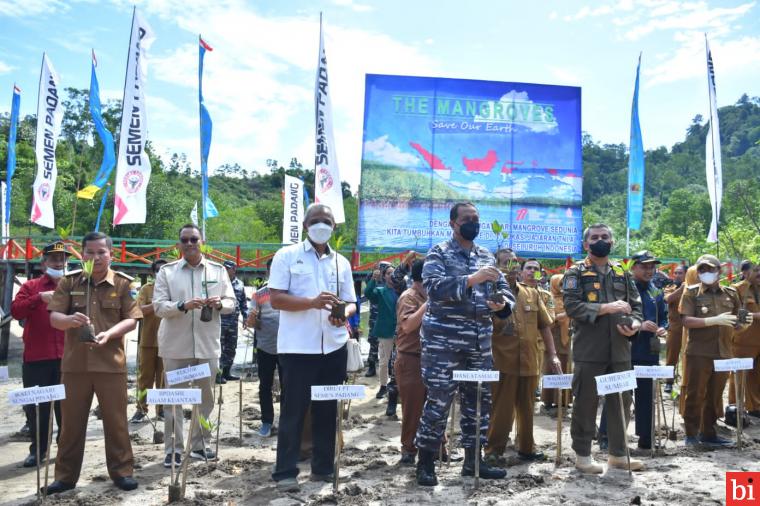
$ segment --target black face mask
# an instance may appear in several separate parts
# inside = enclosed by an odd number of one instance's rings
[[[478,236],[480,228],[480,223],[476,222],[469,221],[464,223],[460,226],[460,233],[463,238],[468,241],[472,241]]]
[[[602,258],[607,257],[611,251],[612,243],[607,241],[599,240],[589,245],[589,250],[591,254],[597,257]]]

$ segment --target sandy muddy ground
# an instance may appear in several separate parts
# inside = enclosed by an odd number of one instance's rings
[[[243,382],[243,442],[238,440],[238,383],[228,383],[225,387],[220,442],[220,462],[207,463],[193,461],[189,469],[185,504],[271,504],[275,505],[326,504],[372,505],[389,504],[708,504],[725,502],[725,471],[730,470],[758,470],[760,458],[760,420],[745,430],[745,450],[725,449],[715,451],[687,449],[683,447],[683,435],[678,416],[679,442],[669,442],[662,454],[652,460],[648,454],[637,451],[648,467],[630,480],[625,471],[611,471],[601,476],[585,477],[573,470],[569,445],[569,419],[564,423],[562,464],[556,468],[553,462],[524,464],[517,460],[514,448],[508,448],[509,474],[504,481],[481,481],[479,490],[473,489],[473,479],[459,477],[461,462],[439,470],[439,486],[429,489],[415,486],[414,468],[398,466],[400,421],[385,417],[385,403],[374,399],[378,379],[361,377],[358,382],[368,386],[366,399],[352,404],[344,435],[346,445],[342,455],[341,475],[348,478],[334,495],[331,485],[304,482],[309,472],[308,462],[301,464],[302,487],[299,493],[285,495],[277,492],[269,476],[275,457],[276,437],[262,438],[255,434],[260,424],[257,395],[258,382],[252,380]],[[156,505],[166,503],[170,471],[163,468],[163,446],[152,444],[152,427],[147,423],[131,426],[137,478],[141,486],[134,492],[124,493],[113,486],[106,473],[101,423],[93,415],[90,419],[82,476],[75,490],[47,499],[52,504],[92,505],[115,504]],[[5,406],[5,414],[0,421],[0,504],[29,504],[34,501],[35,469],[22,469],[21,462],[27,454],[28,442],[16,432],[25,423],[21,410],[6,404],[7,392],[20,387],[20,340],[12,338],[11,382],[0,384],[0,397]],[[535,435],[539,449],[553,457],[556,447],[556,419],[542,413],[536,416]],[[607,456],[594,446],[597,461],[605,461]],[[734,437],[734,429],[722,428],[723,436]],[[669,420],[672,404],[668,401],[666,408]],[[242,342],[239,354],[241,362],[245,347]],[[631,447],[636,448],[635,436],[631,435]],[[135,406],[129,405],[128,416],[132,415]],[[14,325],[13,331],[16,336],[20,329]]]

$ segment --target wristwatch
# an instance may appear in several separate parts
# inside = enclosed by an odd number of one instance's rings
[[[177,309],[181,311],[187,312],[187,310],[185,308],[185,302],[183,301],[181,301],[177,303]]]

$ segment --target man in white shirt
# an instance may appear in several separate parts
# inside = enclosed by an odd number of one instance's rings
[[[333,214],[328,205],[312,204],[307,208],[303,225],[307,230],[309,239],[280,249],[274,256],[269,282],[271,308],[280,310],[280,323],[277,341],[278,356],[282,375],[282,393],[277,448],[277,462],[272,476],[280,490],[289,491],[298,490],[297,469],[304,418],[310,404],[311,385],[341,385],[346,378],[347,342],[349,335],[345,320],[356,312],[356,299],[350,262],[327,245],[335,226]],[[311,461],[311,480],[329,482],[333,480],[337,401],[319,401],[311,403],[311,421],[313,437],[313,453]],[[331,315],[333,305],[345,302],[345,308],[341,315]]]
[[[228,274],[222,265],[204,257],[200,248],[203,243],[200,229],[191,223],[181,228],[178,242],[183,258],[162,267],[156,277],[153,299],[154,313],[162,319],[158,333],[159,356],[163,359],[165,372],[205,363],[209,365],[211,377],[197,380],[194,386],[201,389],[202,397],[199,413],[208,419],[213,409],[213,385],[218,367],[218,358],[220,354],[221,314],[228,314],[234,311],[236,303],[233,289]],[[165,467],[172,467],[172,447],[170,433],[174,429],[175,437],[173,458],[176,464],[180,464],[180,454],[177,450],[183,448],[183,424],[182,407],[178,406],[176,419],[171,409],[165,409]],[[191,439],[192,448],[190,457],[201,459],[210,459],[215,457],[214,451],[204,446],[199,427],[194,427]],[[171,388],[190,388],[188,383],[173,384]],[[204,431],[205,442],[210,440],[210,431]]]

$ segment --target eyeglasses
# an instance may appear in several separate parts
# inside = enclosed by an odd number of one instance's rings
[[[181,238],[180,241],[182,244],[186,244],[190,243],[195,244],[199,242],[200,238],[196,237],[192,237],[188,238]]]

